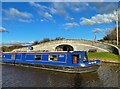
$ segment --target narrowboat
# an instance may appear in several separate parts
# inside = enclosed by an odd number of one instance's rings
[[[8,63],[14,65],[25,66],[38,68],[43,69],[59,71],[64,72],[75,73],[79,73],[88,72],[97,71],[100,65],[100,60],[88,60],[87,52],[85,51],[73,51],[71,52],[68,51],[64,52],[3,52],[2,55],[2,63]]]

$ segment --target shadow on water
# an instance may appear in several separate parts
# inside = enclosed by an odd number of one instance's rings
[[[77,89],[80,87],[82,88],[85,87],[92,87],[90,86],[95,87],[100,85],[99,80],[100,80],[98,75],[97,72],[88,72],[90,73],[86,73],[76,74],[74,78],[74,87]]]
[[[74,78],[74,88],[78,89],[76,88],[81,87],[82,83],[82,79],[81,74],[76,74]]]

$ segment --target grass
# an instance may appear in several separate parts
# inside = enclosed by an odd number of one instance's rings
[[[120,62],[120,55],[116,55],[112,53],[108,52],[98,52],[94,53],[88,53],[88,58],[91,59],[98,59],[109,62],[109,61]]]

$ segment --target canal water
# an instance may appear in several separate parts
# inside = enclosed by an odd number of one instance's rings
[[[58,72],[47,70],[45,70],[33,68],[18,66],[14,66],[6,64],[3,64],[2,67],[2,79],[1,77],[0,82],[2,82],[2,87],[120,87],[120,65],[116,64],[108,63],[102,63],[100,67],[97,72],[84,73],[78,74],[73,74]]]

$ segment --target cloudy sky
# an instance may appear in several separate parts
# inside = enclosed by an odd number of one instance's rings
[[[2,2],[2,25],[0,28],[0,33],[2,33],[2,41],[5,42],[29,42],[38,40],[42,40],[44,38],[48,38],[53,39],[57,37],[72,38],[80,39],[93,40],[95,32],[97,35],[97,39],[101,39],[105,36],[104,32],[110,29],[115,27],[115,20],[116,8],[118,7],[118,3],[116,2],[68,2]]]

